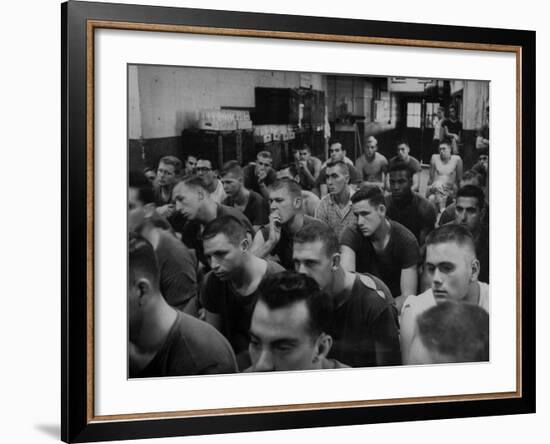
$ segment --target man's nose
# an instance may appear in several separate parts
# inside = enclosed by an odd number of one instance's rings
[[[259,372],[274,371],[274,362],[273,357],[271,352],[267,350],[262,350],[256,363],[254,367],[255,371]]]
[[[433,274],[432,281],[435,284],[441,284],[442,282],[442,275],[438,268],[436,268]]]

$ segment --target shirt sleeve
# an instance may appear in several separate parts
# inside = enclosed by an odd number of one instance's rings
[[[399,256],[401,269],[406,269],[418,264],[420,261],[420,251],[418,242],[413,234],[405,228],[404,231],[400,232],[398,240],[394,247],[398,251],[396,251]]]
[[[340,239],[340,244],[346,246],[350,248],[357,253],[357,248],[360,241],[359,234],[354,228],[350,227],[346,227],[342,233]]]
[[[398,329],[396,320],[391,308],[392,307],[388,305],[379,315],[374,322],[372,326],[373,337],[375,342],[376,354],[377,366],[392,365],[401,365],[401,354]]]

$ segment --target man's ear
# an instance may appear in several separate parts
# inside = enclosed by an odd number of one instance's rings
[[[331,267],[332,271],[336,271],[340,266],[341,260],[341,254],[339,253],[334,253],[331,257]]]
[[[198,190],[197,188],[197,192],[196,190],[199,200],[203,200],[205,197],[205,192],[203,190],[199,188]]]
[[[142,277],[136,282],[135,287],[137,289],[138,303],[140,307],[144,305],[147,301],[149,296],[152,292],[152,286],[150,281],[146,277]]]
[[[300,197],[296,197],[294,200],[294,208],[297,209],[301,209],[302,207],[302,198]]]
[[[242,253],[246,252],[250,247],[251,243],[248,234],[248,232],[246,238],[241,241],[239,245],[240,248]]]
[[[478,278],[480,271],[481,266],[479,260],[475,258],[472,262],[471,267],[471,273],[470,282],[473,282],[478,280]]]
[[[384,218],[386,215],[386,210],[387,210],[385,205],[384,204],[380,204],[379,207],[379,211]]]
[[[321,333],[316,341],[315,354],[313,358],[313,362],[316,363],[325,358],[328,354],[332,346],[333,341],[331,336],[325,333]]]

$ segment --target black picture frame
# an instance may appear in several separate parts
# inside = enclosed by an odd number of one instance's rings
[[[64,442],[81,442],[270,430],[451,418],[529,413],[535,412],[535,125],[535,32],[512,30],[282,15],[69,1],[61,5],[62,39],[62,273],[62,390],[61,435]],[[118,22],[131,24],[145,24],[215,28],[270,33],[300,33],[305,35],[330,36],[329,40],[347,37],[368,37],[383,44],[412,44],[416,42],[442,47],[458,47],[470,44],[491,46],[500,45],[515,47],[520,58],[518,69],[521,87],[518,92],[518,118],[521,123],[517,146],[518,154],[518,198],[521,202],[517,225],[522,228],[518,238],[521,256],[517,258],[519,279],[518,292],[523,295],[518,312],[520,365],[519,377],[520,393],[495,399],[452,400],[433,402],[326,408],[315,410],[304,410],[260,412],[241,412],[229,415],[216,414],[190,417],[103,420],[93,417],[93,401],[90,397],[90,374],[94,371],[89,359],[93,335],[93,278],[93,143],[89,120],[94,118],[89,105],[90,95],[88,81],[93,72],[90,68],[90,39],[90,21]],[[521,111],[529,109],[529,118],[521,119]]]

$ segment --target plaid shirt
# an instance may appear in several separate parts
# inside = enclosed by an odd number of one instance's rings
[[[316,218],[321,220],[329,225],[335,232],[338,238],[344,229],[348,226],[355,226],[357,219],[352,210],[352,204],[350,199],[344,208],[340,208],[334,200],[332,195],[328,193],[320,202],[315,214]],[[350,189],[350,198],[354,191]]]

